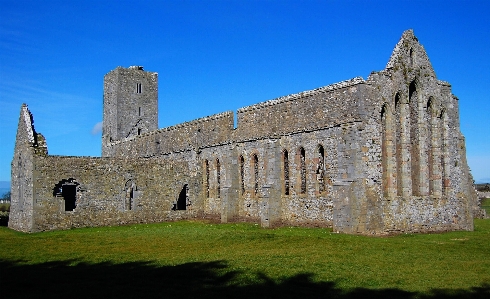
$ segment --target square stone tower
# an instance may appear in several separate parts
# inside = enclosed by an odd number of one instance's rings
[[[112,143],[158,129],[158,74],[155,72],[150,72],[144,71],[142,66],[131,66],[128,68],[118,67],[105,75],[104,80],[103,113],[102,152],[103,157],[111,156],[108,146]]]

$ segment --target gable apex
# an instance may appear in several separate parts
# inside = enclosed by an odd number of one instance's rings
[[[435,73],[424,48],[420,43],[418,39],[414,34],[413,29],[404,31],[400,39],[396,45],[386,66],[385,70],[394,69],[405,69],[405,71],[411,73],[414,71],[418,73],[422,70],[422,72],[435,78]]]

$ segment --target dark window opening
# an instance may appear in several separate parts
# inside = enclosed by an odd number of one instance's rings
[[[64,184],[66,185],[62,185],[61,189],[62,197],[64,198],[65,204],[65,211],[73,211],[76,207],[76,185],[68,185]]]
[[[138,110],[138,115],[141,116],[141,107],[139,107]]]
[[[284,149],[283,156],[284,175],[284,193],[285,195],[289,195],[290,182],[289,181],[289,168],[288,151]]]
[[[255,195],[257,195],[259,191],[259,172],[258,161],[258,157],[255,153],[253,156],[253,160],[254,178],[254,191]]]
[[[209,198],[210,194],[209,193],[209,164],[208,160],[205,160],[205,183],[204,181],[205,192],[206,198]]]
[[[53,191],[53,196],[60,198],[63,198],[64,204],[64,211],[73,211],[76,207],[77,192],[81,190],[77,190],[80,184],[73,178],[65,179],[60,181],[54,186]]]
[[[318,160],[317,170],[316,172],[318,184],[318,190],[319,192],[323,192],[325,191],[324,178],[324,150],[323,146],[320,145],[319,147],[318,154],[319,155]]]
[[[134,193],[136,189],[134,184],[133,181],[129,180],[126,184],[125,189],[126,190],[125,207],[126,210],[132,210],[136,207],[133,206],[135,205],[134,202],[135,195]]]
[[[239,157],[240,165],[240,182],[241,194],[243,195],[245,193],[244,176],[244,159],[242,155]]]
[[[138,128],[137,133],[139,135],[141,135],[142,131],[142,129],[140,128]]]
[[[142,92],[142,88],[141,83],[137,83],[136,86],[136,93],[141,93]]]
[[[412,101],[412,97],[414,93],[415,91],[416,93],[416,86],[415,81],[412,81],[409,86],[409,98],[410,102]]]
[[[217,184],[217,198],[220,198],[220,185],[221,181],[220,174],[220,163],[219,159],[216,159],[216,164],[217,178],[216,176]]]
[[[305,156],[305,152],[304,148],[300,148],[300,173],[301,179],[300,192],[301,194],[305,194],[306,192],[306,167]]]
[[[188,201],[188,186],[189,185],[185,184],[179,194],[178,200],[177,201],[176,210],[186,210],[187,205]]]

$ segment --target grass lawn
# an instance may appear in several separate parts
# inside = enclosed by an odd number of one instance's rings
[[[490,198],[486,198],[481,201],[481,208],[486,210],[487,215],[490,215]]]
[[[116,227],[90,228],[30,234],[19,233],[0,226],[0,297],[5,298],[296,298],[362,298],[367,297],[394,298],[490,298],[490,219],[476,219],[474,232],[455,232],[440,234],[403,235],[381,238],[336,234],[327,229],[286,227],[275,229],[262,229],[253,224],[209,224],[189,221]]]

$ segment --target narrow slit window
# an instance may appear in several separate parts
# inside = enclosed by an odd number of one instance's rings
[[[220,172],[220,163],[219,159],[216,159],[216,164],[217,178],[216,176],[217,184],[217,198],[220,198],[220,185],[221,181]]]
[[[208,160],[205,160],[205,190],[206,198],[209,198],[209,164]]]
[[[284,176],[284,193],[285,195],[289,195],[290,182],[289,181],[289,166],[288,151],[286,150],[284,150],[283,154],[283,158]]]
[[[240,167],[240,182],[241,194],[243,195],[245,193],[244,176],[244,159],[242,155],[239,157]]]
[[[300,148],[300,181],[301,179],[300,192],[302,194],[306,194],[306,174],[307,176],[306,169],[305,152],[304,148]]]
[[[255,153],[253,156],[253,160],[254,178],[254,191],[255,195],[258,195],[259,191],[259,172],[258,161],[258,157]]]
[[[137,83],[136,86],[136,93],[141,93],[142,91],[142,87],[141,83]]]

